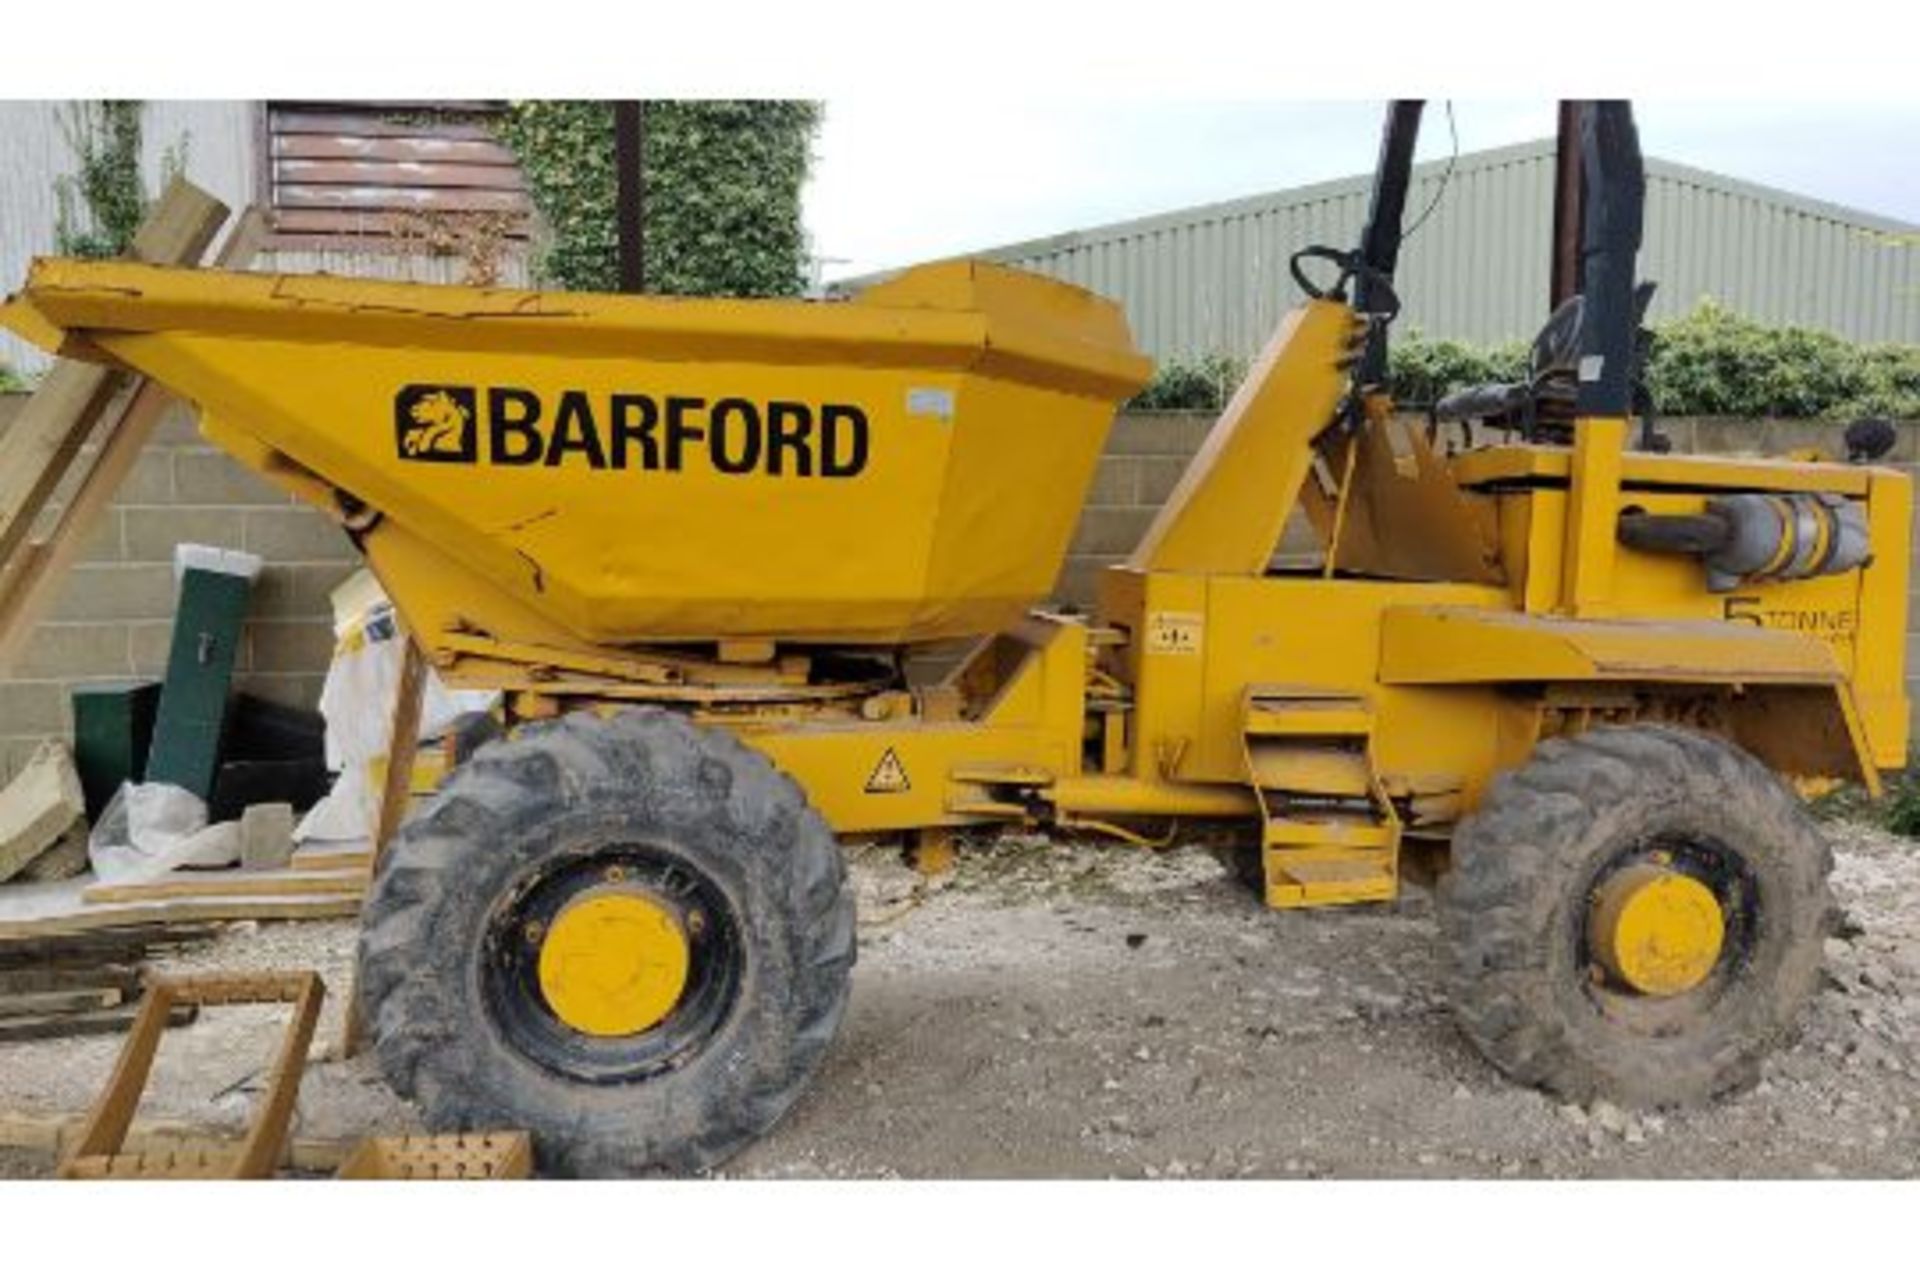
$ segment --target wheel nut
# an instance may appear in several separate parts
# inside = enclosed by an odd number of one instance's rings
[[[617,883],[624,881],[627,877],[627,871],[625,867],[616,864],[605,869],[604,878],[609,882]]]
[[[545,932],[544,925],[538,921],[530,921],[525,925],[524,934],[529,943],[537,945],[543,937]]]
[[[698,910],[691,910],[687,915],[685,923],[688,933],[693,936],[699,936],[704,932],[707,922],[704,913]]]

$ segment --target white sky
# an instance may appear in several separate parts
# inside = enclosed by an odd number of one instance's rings
[[[1345,102],[1107,100],[892,94],[882,97],[828,97],[805,204],[808,228],[828,280],[1103,223],[1367,172],[1375,160],[1385,104],[1377,100]],[[1639,100],[1635,105],[1645,154],[1920,224],[1920,175],[1912,140],[1920,134],[1920,104],[1711,103]],[[1462,152],[1552,136],[1553,101],[1455,101]],[[1445,158],[1449,144],[1444,113],[1435,101],[1425,115],[1419,159]]]

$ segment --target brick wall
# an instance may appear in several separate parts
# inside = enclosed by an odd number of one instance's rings
[[[63,585],[55,609],[37,630],[15,678],[0,682],[0,779],[10,778],[27,751],[42,738],[70,734],[68,690],[78,680],[161,675],[171,631],[174,596],[170,557],[176,542],[193,541],[244,549],[262,555],[267,565],[252,597],[237,686],[294,705],[314,705],[332,646],[328,592],[358,564],[352,546],[323,516],[295,504],[198,438],[190,412],[176,409],[164,420],[81,562]],[[1117,419],[1059,581],[1060,598],[1089,604],[1097,569],[1130,551],[1212,424],[1210,415],[1134,414]],[[1680,451],[1777,453],[1807,446],[1838,450],[1840,428],[1821,424],[1675,420],[1662,423]],[[1890,461],[1913,468],[1920,460],[1920,423],[1906,423]],[[0,394],[0,456],[5,448],[4,429],[23,398]],[[1920,676],[1920,632],[1909,636],[1908,670]]]
[[[192,413],[177,407],[164,418],[81,558],[60,586],[53,606],[32,636],[17,668],[0,685],[0,778],[10,778],[34,744],[48,737],[71,735],[69,689],[79,681],[162,675],[170,641],[176,592],[171,561],[176,543],[197,542],[255,552],[267,563],[253,591],[237,666],[236,687],[291,705],[314,706],[331,652],[331,613],[327,593],[359,563],[353,547],[331,522],[255,477],[198,437]],[[0,395],[0,457],[4,457],[6,428],[23,397]]]

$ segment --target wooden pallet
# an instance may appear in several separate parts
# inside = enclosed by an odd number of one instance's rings
[[[0,1148],[37,1151],[54,1158],[71,1146],[87,1122],[84,1112],[53,1112],[35,1113],[0,1111]],[[210,1128],[204,1124],[164,1118],[134,1119],[122,1144],[123,1153],[160,1155],[188,1144],[208,1144],[237,1141],[239,1135]],[[308,1174],[332,1174],[338,1170],[356,1143],[349,1139],[294,1136],[289,1143],[285,1167]]]
[[[335,1176],[342,1180],[513,1180],[531,1177],[534,1165],[530,1134],[522,1130],[481,1133],[372,1137],[365,1140],[348,1155]]]
[[[325,992],[323,980],[311,970],[156,978],[149,986],[108,1083],[73,1144],[63,1154],[55,1176],[64,1179],[269,1178],[279,1164],[287,1144],[297,1096]],[[159,1153],[128,1150],[125,1145],[163,1033],[178,1013],[191,1008],[246,1004],[286,1004],[291,1012],[264,1092],[245,1137],[236,1143],[187,1143]]]

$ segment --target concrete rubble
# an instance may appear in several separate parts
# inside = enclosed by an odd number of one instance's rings
[[[252,805],[245,809],[239,822],[239,858],[242,868],[249,871],[267,871],[283,869],[290,865],[294,844],[295,815],[290,804],[277,802]]]
[[[36,749],[22,770],[0,794],[0,883],[32,870],[33,864],[52,849],[58,854],[58,866],[72,861],[64,839],[78,822],[84,833],[85,807],[80,781],[67,748],[58,742],[46,742]],[[43,868],[28,878],[47,879],[50,868]]]

